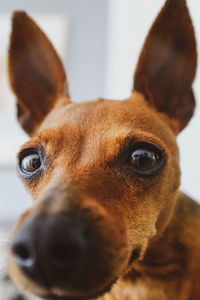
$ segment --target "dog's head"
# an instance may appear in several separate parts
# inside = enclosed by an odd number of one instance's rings
[[[9,56],[9,74],[12,88],[17,97],[18,121],[31,138],[21,149],[18,156],[18,172],[26,187],[33,196],[33,206],[20,219],[14,231],[12,245],[9,257],[10,273],[17,285],[43,298],[64,299],[85,299],[94,298],[106,292],[116,280],[142,259],[150,239],[158,233],[163,232],[170,221],[176,201],[180,177],[176,136],[187,124],[193,114],[194,102],[192,87],[196,66],[196,47],[192,24],[184,0],[168,0],[150,30],[141,53],[134,77],[134,88],[130,98],[123,101],[99,100],[91,102],[71,103],[68,92],[66,76],[61,62],[49,40],[33,21],[23,12],[14,13]]]

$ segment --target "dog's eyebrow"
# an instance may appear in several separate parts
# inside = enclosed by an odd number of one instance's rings
[[[136,128],[133,130],[125,132],[127,131],[125,129],[124,134],[119,134],[112,138],[110,140],[107,144],[108,144],[108,149],[106,149],[107,155],[107,160],[112,159],[119,156],[120,154],[121,153],[127,149],[128,150],[134,142],[141,141],[148,142],[156,145],[162,149],[166,149],[166,145],[156,136],[151,133],[144,131],[139,128]]]
[[[119,152],[130,143],[130,141],[134,139],[134,136],[135,130],[131,130],[125,127],[121,128],[117,127],[115,128],[109,128],[111,129],[106,132],[106,134],[102,134],[100,142],[100,148],[102,148],[102,153],[104,153],[104,156],[105,160],[109,160],[118,155]]]
[[[149,132],[144,131],[139,128],[135,128],[134,130],[129,130],[125,129],[124,132],[122,129],[121,135],[118,131],[116,135],[116,131],[114,136],[110,138],[110,142],[111,140],[115,143],[116,147],[117,145],[120,146],[120,145],[124,147],[128,146],[130,143],[131,142],[135,140],[136,141],[142,141],[142,140],[151,142],[157,144],[161,147],[164,147],[164,145],[158,137],[153,134]]]

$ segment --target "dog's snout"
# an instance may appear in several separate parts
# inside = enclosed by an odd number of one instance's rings
[[[84,260],[88,246],[89,241],[86,237],[86,230],[84,224],[78,218],[71,216],[63,216],[55,219],[55,223],[49,218],[47,226],[50,230],[46,245],[46,251],[48,258],[52,265],[61,268],[65,267],[65,270],[67,266],[73,265],[73,267],[82,260]]]
[[[91,243],[89,238],[88,231],[85,225],[78,216],[75,216],[64,214],[57,215],[33,216],[28,218],[23,223],[17,232],[13,241],[11,251],[17,265],[28,277],[40,283],[58,284],[66,280],[67,274],[70,274],[70,280],[76,280],[77,277],[83,267],[88,261]]]

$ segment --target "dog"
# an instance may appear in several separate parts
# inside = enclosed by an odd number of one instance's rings
[[[71,103],[65,72],[61,61],[51,43],[42,31],[25,12],[20,11],[14,12],[9,52],[9,76],[12,89],[16,96],[18,121],[30,137],[30,141],[23,145],[18,155],[18,173],[33,198],[33,206],[23,214],[14,229],[9,254],[9,264],[10,276],[18,288],[43,299],[66,300],[86,300],[90,299],[109,300],[200,300],[200,209],[197,203],[179,191],[180,180],[179,157],[176,136],[187,125],[193,114],[195,101],[192,85],[195,76],[197,61],[197,55],[194,31],[185,0],[167,0],[149,31],[139,58],[134,77],[134,85],[130,98],[120,101],[99,99],[91,102]]]

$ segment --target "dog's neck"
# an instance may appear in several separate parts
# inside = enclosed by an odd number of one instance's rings
[[[126,294],[121,295],[123,299],[136,300],[151,299],[155,300],[160,299],[166,300],[171,299],[175,299],[176,295],[171,295],[170,289],[163,292],[166,281],[176,286],[177,294],[178,299],[186,299],[190,292],[190,284],[188,280],[188,274],[195,274],[196,263],[191,264],[191,261],[195,262],[200,259],[200,236],[199,239],[199,244],[196,243],[197,237],[194,237],[195,232],[192,228],[197,226],[196,222],[199,222],[199,227],[200,225],[200,209],[197,203],[182,193],[179,193],[177,203],[170,224],[162,235],[158,235],[150,241],[149,246],[142,261],[134,264],[132,269],[112,289],[111,294],[107,294],[105,300],[115,299],[118,300],[119,291]],[[160,294],[157,289],[154,296],[153,289],[155,286],[155,281],[159,287],[160,285]],[[199,218],[194,218],[194,213],[199,215]],[[195,278],[192,278],[193,285],[195,283]],[[161,298],[151,298],[155,296]]]
[[[196,237],[194,228],[196,228],[198,221],[200,227],[200,209],[197,203],[184,194],[179,193],[177,203],[171,221],[163,234],[156,235],[150,242],[143,260],[136,264],[134,268],[138,273],[141,277],[141,275],[157,277],[165,279],[171,276],[180,276],[187,268],[191,268],[187,264],[190,259],[191,261],[191,251],[194,255],[200,247],[200,237]],[[136,275],[132,270],[129,276]],[[199,215],[199,217],[195,219],[194,214]]]

